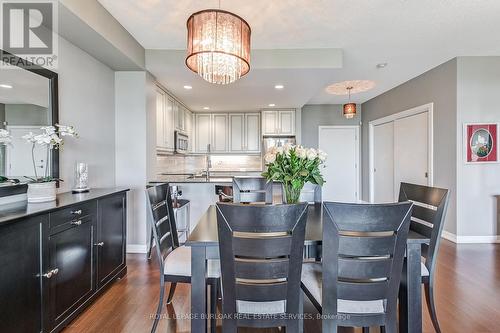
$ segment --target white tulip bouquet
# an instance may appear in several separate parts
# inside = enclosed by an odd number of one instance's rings
[[[63,146],[64,142],[63,137],[78,137],[78,134],[73,126],[66,126],[57,124],[54,126],[47,126],[41,127],[42,133],[36,135],[31,132],[21,137],[27,141],[27,142],[32,144],[32,159],[35,177],[25,177],[30,179],[36,183],[41,183],[54,181],[59,179],[55,179],[48,175],[50,154],[50,150],[59,149]],[[47,151],[45,170],[44,176],[38,178],[35,159],[35,154],[34,154],[36,145],[45,146]]]
[[[269,181],[275,181],[282,182],[285,193],[285,198],[287,203],[296,203],[299,201],[300,193],[306,182],[310,182],[322,186],[325,182],[319,168],[326,160],[327,154],[320,150],[287,144],[281,147],[271,147],[266,153],[264,157],[267,169],[262,175]]]

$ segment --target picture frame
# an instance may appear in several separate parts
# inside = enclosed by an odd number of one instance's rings
[[[464,123],[463,128],[464,164],[476,164],[499,163],[499,154],[500,152],[498,143],[499,133],[499,123],[482,122],[484,123]]]

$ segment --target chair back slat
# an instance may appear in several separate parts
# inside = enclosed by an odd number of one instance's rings
[[[402,270],[406,241],[409,229],[412,206],[411,202],[377,205],[324,202],[323,219],[323,297],[322,304],[337,311],[337,299],[353,301],[384,301],[386,312],[396,311],[399,286]]]
[[[289,258],[279,258],[274,260],[266,259],[262,260],[248,259],[235,259],[235,277],[238,278],[258,280],[263,280],[282,279],[287,277],[289,266]]]
[[[355,279],[359,280],[364,279],[379,279],[386,278],[390,273],[392,262],[391,258],[377,258],[361,259],[343,258],[339,258],[338,263],[338,276],[345,279]]]
[[[170,189],[168,184],[160,184],[146,189],[148,223],[153,232],[154,242],[161,265],[162,266],[165,259],[169,252],[179,246],[177,231],[173,209]]]
[[[431,276],[433,276],[443,228],[449,200],[449,190],[441,188],[431,187],[403,182],[400,186],[399,199],[400,202],[407,201],[411,201],[415,203],[412,215],[411,230],[415,231],[425,236],[430,238],[429,245],[424,244],[422,247],[422,254],[425,259],[425,265],[429,271]]]
[[[238,203],[272,203],[272,182],[267,182],[266,178],[260,177],[233,177],[233,202]]]
[[[289,313],[296,314],[298,310],[300,291],[300,279],[307,213],[307,204],[289,205],[252,205],[217,203],[217,215],[219,242],[219,250],[221,261],[223,295],[223,313],[229,315],[237,314],[240,306],[246,309],[244,313],[248,314],[248,301],[253,306],[266,306],[265,302],[277,302],[284,305],[280,308],[284,314]],[[262,325],[279,326],[283,323],[275,318],[269,318],[266,325],[262,320],[255,320],[255,325]],[[241,325],[245,319],[238,319]]]
[[[355,282],[338,281],[337,290],[338,290],[337,297],[342,300],[363,301],[369,301],[386,299],[388,293],[389,281],[365,282],[361,283]]]
[[[395,235],[392,234],[387,236],[367,236],[361,237],[341,235],[339,237],[339,251],[343,256],[362,257],[392,255],[394,250]]]

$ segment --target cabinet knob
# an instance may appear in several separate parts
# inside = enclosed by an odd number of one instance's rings
[[[58,268],[55,268],[44,274],[42,274],[43,277],[49,279],[53,276],[58,274],[59,271]]]
[[[82,214],[82,210],[80,209],[78,210],[71,211],[71,214],[74,215],[80,215]]]
[[[97,246],[102,247],[104,246],[104,242],[100,242],[93,245]]]
[[[70,224],[78,226],[82,224],[82,220],[78,220],[70,222]]]

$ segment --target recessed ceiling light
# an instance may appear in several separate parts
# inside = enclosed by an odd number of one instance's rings
[[[273,103],[267,105],[270,107],[275,107],[275,104]]]
[[[207,106],[206,106],[202,108],[205,110],[209,110],[211,108]]]
[[[384,68],[388,66],[388,63],[384,62],[386,63],[380,63],[375,66],[379,69],[380,69]]]
[[[185,85],[183,86],[184,88],[185,89],[189,90],[192,89],[192,86],[188,85]]]
[[[13,87],[12,85],[4,84],[0,84],[0,87],[3,88],[8,89],[12,89]]]
[[[279,85],[275,85],[275,89],[281,90],[279,89],[284,89],[284,85],[278,84]]]

